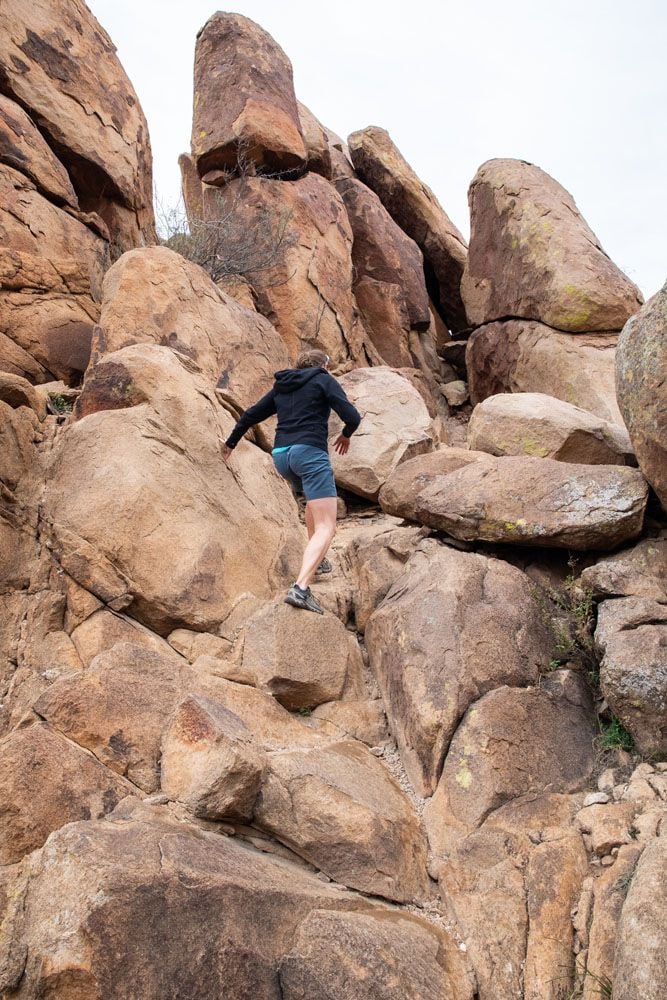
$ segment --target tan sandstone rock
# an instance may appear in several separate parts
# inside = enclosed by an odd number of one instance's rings
[[[436,856],[445,855],[456,841],[481,825],[489,814],[511,800],[531,792],[572,792],[584,787],[590,779],[595,761],[594,739],[595,726],[590,693],[580,675],[570,671],[558,671],[542,678],[539,687],[519,688],[499,687],[489,692],[469,708],[449,748],[438,787],[425,809],[424,817],[431,849]]]
[[[601,656],[600,675],[602,689],[611,709],[632,734],[639,749],[645,754],[664,754],[667,750],[667,600],[654,600],[638,597],[627,597],[602,602],[599,607],[595,640],[598,651]]]
[[[555,397],[619,425],[623,422],[616,400],[615,379],[615,359],[616,335],[576,335],[559,333],[541,323],[521,320],[511,320],[504,322],[490,323],[475,330],[468,341],[466,349],[466,362],[472,403],[478,403],[490,395],[509,392],[539,392]]]
[[[328,180],[332,179],[332,160],[330,147],[326,129],[305,105],[297,100],[298,116],[306,150],[307,170],[320,174]]]
[[[68,174],[61,162],[57,158],[33,122],[20,105],[0,94],[0,161],[27,176],[42,194],[51,199],[57,204],[66,205],[78,210],[78,201]]]
[[[203,220],[203,199],[202,182],[197,170],[196,163],[193,157],[186,153],[182,153],[177,160],[181,174],[181,192],[190,232]]]
[[[44,724],[21,727],[0,740],[0,863],[6,866],[20,860],[22,856],[40,847],[51,832],[69,823],[79,820],[98,819],[112,811],[120,800],[135,791],[132,785],[102,765],[91,755],[73,744]]]
[[[254,746],[251,733],[238,717],[213,700],[199,696],[188,696],[178,707],[162,739],[161,770],[161,787],[169,796],[185,803],[197,817],[216,820],[228,817],[247,820],[251,818],[266,766],[266,756]]]
[[[221,445],[231,431],[233,420],[216,401],[210,387],[185,356],[151,344],[137,344],[106,356],[90,371],[77,405],[78,419],[60,435],[43,504],[57,558],[73,579],[118,611],[129,606],[131,615],[164,636],[179,626],[214,632],[240,593],[250,590],[262,598],[294,577],[301,553],[302,537],[294,503],[287,486],[277,476],[268,457],[252,445],[243,443],[236,449],[231,467],[222,460]]]
[[[476,452],[464,448],[442,447],[437,450],[408,460],[396,468],[387,479],[379,494],[379,502],[383,510],[393,513],[397,516],[410,518],[414,516],[414,500],[426,488],[438,482],[440,478],[468,465],[480,461],[486,462],[490,459],[486,452]]]
[[[539,669],[547,665],[549,654],[547,631],[532,593],[533,585],[522,572],[506,563],[477,554],[459,552],[430,539],[422,542],[366,626],[366,642],[372,666],[378,679],[391,728],[412,785],[419,794],[431,794],[436,787],[447,749],[458,723],[468,706],[483,694],[502,684],[524,685],[536,682]]]
[[[582,464],[626,464],[626,457],[633,451],[625,428],[606,421],[578,407],[541,393],[512,393],[489,396],[475,407],[468,428],[468,445],[472,450],[484,451],[494,455],[524,455]]]
[[[494,159],[481,165],[470,186],[471,238],[461,289],[469,322],[478,325],[510,317],[540,321],[555,329],[575,333],[619,330],[642,303],[641,294],[634,284],[613,264],[584,220],[570,194],[552,178],[538,167],[520,160]]]
[[[466,258],[467,248],[464,238],[448,217],[429,188],[423,184],[394,144],[386,131],[374,126],[352,134],[348,139],[350,153],[354,167],[361,180],[376,193],[397,224],[416,242],[422,251],[427,269],[434,277],[438,292],[438,309],[452,331],[467,327],[466,316],[460,293],[460,283]]]
[[[404,516],[463,540],[583,549],[612,548],[640,534],[647,498],[646,483],[638,470],[624,467],[578,465],[528,457],[489,457],[488,461],[474,461],[452,472],[434,476],[424,488],[413,494],[396,490],[396,500],[388,490],[380,499],[383,509],[390,513]]]
[[[406,563],[424,537],[428,536],[428,529],[414,527],[400,528],[390,519],[381,531],[368,538],[361,537],[354,542],[350,556],[354,569],[356,588],[354,599],[355,623],[358,631],[363,632],[371,615],[383,599],[397,578],[403,573]]]
[[[364,745],[355,741],[345,740],[319,748],[278,752],[269,755],[269,769],[256,805],[255,821],[335,880],[365,892],[404,902],[423,898],[427,892],[425,839],[418,818],[405,794],[383,766]]]
[[[619,339],[617,353],[617,375],[616,382],[619,404],[637,455],[638,462],[647,479],[656,492],[663,506],[667,511],[667,420],[664,397],[667,374],[667,284],[625,326]]]
[[[622,910],[617,933],[617,946],[612,981],[622,985],[623,1000],[660,1000],[667,990],[667,968],[664,961],[665,947],[665,929],[667,925],[667,888],[665,874],[667,870],[667,839],[664,835],[657,838],[646,847],[636,869]]]
[[[340,379],[341,386],[362,415],[361,425],[351,440],[348,453],[344,457],[332,452],[332,462],[337,483],[344,488],[369,499],[375,499],[384,482],[398,465],[414,456],[432,450],[434,443],[434,432],[427,408],[418,392],[404,376],[386,367],[355,369]],[[333,415],[330,425],[330,440],[338,436],[341,426],[340,420]]]
[[[1,31],[3,58],[4,92],[20,103],[30,114],[68,172],[82,209],[102,216],[121,251],[154,239],[151,154],[146,122],[134,90],[117,57],[113,43],[82,0],[64,3],[59,0],[36,0],[32,5],[27,26],[24,5],[17,0],[9,0],[4,4]]]
[[[239,156],[262,172],[304,169],[306,154],[294,89],[291,62],[274,39],[256,23],[240,14],[216,12],[198,33],[195,56],[192,149],[200,176],[204,177],[210,171],[221,170],[233,172],[239,168]]]
[[[606,557],[583,571],[580,578],[582,585],[590,589],[595,597],[635,596],[659,601],[667,599],[667,538],[645,539],[631,547]]]
[[[290,710],[313,708],[322,703],[342,698],[344,693],[359,695],[362,688],[362,660],[357,640],[334,615],[300,614],[280,597],[249,619],[242,633],[242,670],[255,677],[257,686],[271,693],[279,703]]]

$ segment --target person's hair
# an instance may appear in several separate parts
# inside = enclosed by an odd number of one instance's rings
[[[329,356],[323,351],[316,349],[312,349],[301,352],[296,359],[295,364],[295,368],[300,369],[315,367],[326,367],[330,360]]]

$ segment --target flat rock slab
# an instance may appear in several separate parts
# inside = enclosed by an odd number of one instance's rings
[[[640,534],[648,493],[647,485],[639,470],[622,467],[567,464],[551,460],[523,457],[491,458],[487,461],[473,462],[448,474],[434,477],[430,484],[415,493],[393,489],[391,480],[380,498],[381,506],[389,513],[401,515],[462,540],[581,549],[610,549]]]
[[[584,464],[626,464],[626,458],[632,454],[632,446],[625,428],[605,420],[585,410],[546,394],[545,393],[499,393],[487,398],[474,408],[468,428],[467,440],[470,448],[498,456],[527,456],[553,459],[557,461]]]
[[[642,540],[632,547],[606,557],[583,571],[581,575],[581,583],[592,591],[595,597],[607,597],[632,596],[660,600],[667,599],[667,538]]]

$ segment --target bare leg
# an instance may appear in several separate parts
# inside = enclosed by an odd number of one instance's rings
[[[309,501],[306,508],[306,523],[308,524],[309,511],[313,524],[313,532],[304,552],[301,568],[296,583],[303,589],[308,587],[315,574],[317,568],[328,549],[336,531],[337,503],[336,497],[329,497],[320,499]]]
[[[312,510],[308,502],[305,509],[305,520],[309,541],[312,537],[315,529]]]

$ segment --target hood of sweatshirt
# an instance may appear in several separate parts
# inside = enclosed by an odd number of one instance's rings
[[[276,372],[274,376],[275,380],[275,391],[278,393],[290,393],[299,389],[313,378],[323,373],[326,370],[318,366],[317,368],[294,369],[287,369]]]

